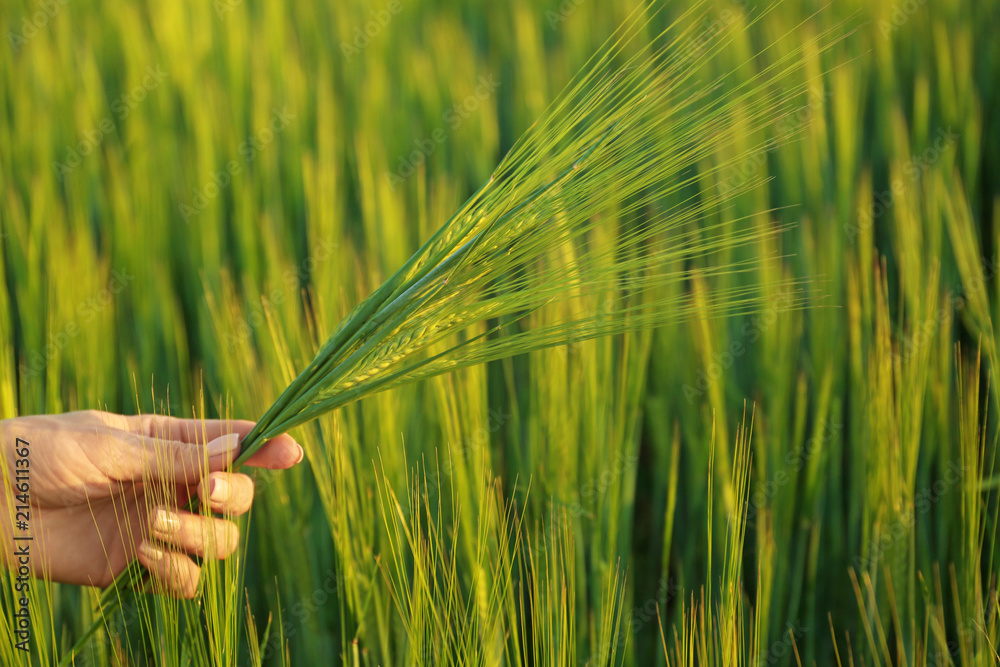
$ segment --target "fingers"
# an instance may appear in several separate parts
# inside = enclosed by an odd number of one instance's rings
[[[239,532],[235,523],[224,519],[196,514],[161,506],[154,509],[149,518],[149,537],[141,542],[137,550],[137,558],[150,572],[157,589],[182,598],[192,598],[197,594],[198,580],[201,568],[186,554],[192,554],[205,558],[224,559],[236,552],[239,542]],[[225,481],[231,482],[230,502],[250,505],[243,497],[248,487],[252,497],[252,482],[248,478],[244,481],[237,479]],[[246,477],[241,475],[228,475],[234,478]]]
[[[238,515],[249,511],[254,495],[254,484],[251,478],[243,474],[219,472],[213,472],[201,481],[198,490],[198,494],[203,504],[208,507],[212,512],[231,515]]]
[[[270,469],[287,469],[297,464],[303,460],[304,454],[302,447],[286,433],[269,440],[244,463],[249,466]]]
[[[137,548],[137,558],[150,572],[155,589],[182,598],[193,598],[197,593],[201,569],[187,554],[192,554],[205,558],[225,559],[235,553],[239,545],[239,532],[235,523],[225,519],[188,512],[165,506],[158,506],[148,515],[148,536]],[[199,482],[198,493],[202,500],[212,511],[232,515],[242,514],[249,510],[252,503],[254,489],[252,479],[245,474],[213,472]]]
[[[237,434],[241,441],[253,428],[254,422],[246,420],[217,420],[183,419],[173,417],[156,415],[135,415],[123,417],[123,424],[127,430],[144,437],[175,440],[195,444],[210,442],[228,434]],[[246,465],[271,469],[285,469],[291,467],[302,461],[304,455],[302,449],[290,435],[282,434],[270,440],[246,461]]]
[[[141,414],[122,417],[122,428],[138,435],[174,440],[195,444],[205,443],[227,434],[236,433],[242,438],[248,435],[255,423],[247,420],[191,419],[185,419],[161,415]]]
[[[186,554],[190,553],[207,558],[225,558],[234,553],[238,545],[238,529],[231,521],[172,510],[158,506],[150,516],[149,537],[140,544],[137,553],[138,559],[150,572],[156,589],[181,598],[193,598],[197,593],[201,568]]]
[[[235,523],[225,519],[166,508],[161,506],[156,508],[150,515],[150,536],[167,547],[207,558],[226,558],[234,553],[238,546],[239,531]]]
[[[194,598],[197,593],[200,568],[188,557],[182,554],[168,551],[148,541],[142,541],[137,550],[137,557],[140,563],[150,572],[155,588],[160,591],[168,593],[180,598],[189,599]]]
[[[154,480],[168,481],[181,484],[194,484],[211,471],[225,469],[236,457],[240,448],[237,434],[223,435],[201,446],[175,440],[163,440],[153,437],[117,431],[110,431],[100,435],[96,445],[86,450],[93,464],[110,478],[121,481]]]

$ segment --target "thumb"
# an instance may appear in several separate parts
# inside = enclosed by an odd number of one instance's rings
[[[237,457],[240,446],[238,432],[218,437],[204,444],[195,444],[174,440],[167,440],[120,431],[110,444],[101,469],[111,478],[122,481],[155,480],[193,485],[211,471],[222,470]]]

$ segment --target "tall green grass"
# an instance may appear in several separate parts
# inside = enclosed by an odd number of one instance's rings
[[[655,203],[659,209],[730,194],[730,207],[705,212],[702,224],[719,230],[755,229],[754,241],[695,269],[753,260],[753,271],[688,281],[656,298],[691,300],[691,318],[642,333],[588,340],[468,367],[366,398],[293,432],[309,453],[307,467],[257,476],[259,493],[240,556],[206,577],[198,603],[129,594],[80,656],[85,664],[536,664],[995,664],[998,639],[996,571],[998,393],[996,385],[998,104],[997,7],[960,0],[921,4],[852,0],[815,12],[814,2],[784,0],[768,11],[754,3],[710,2],[698,18],[700,31],[727,36],[697,76],[746,81],[786,56],[800,65],[786,117],[758,125],[751,107],[735,112],[725,129],[735,140],[701,154],[685,189]],[[406,2],[356,55],[344,51],[381,5],[253,2],[142,4],[72,0],[0,61],[0,246],[0,417],[81,408],[259,418],[354,306],[380,285],[489,177],[505,153],[638,3]],[[2,664],[55,663],[91,623],[97,592],[38,582],[33,596],[34,652],[31,659],[12,648],[10,576],[4,580]],[[713,317],[712,295],[747,286],[763,291],[761,310],[728,318]],[[108,117],[114,125],[61,181],[53,166]],[[0,25],[15,33],[41,5],[17,0],[0,8]],[[691,5],[668,2],[636,49]],[[817,278],[807,309],[792,307],[788,284]],[[848,18],[861,27],[828,49],[822,35]],[[214,197],[206,196],[232,160],[240,167]],[[500,84],[484,98],[475,89],[489,75]],[[567,317],[557,310],[538,314],[540,327]],[[148,66],[167,73],[148,91]]]

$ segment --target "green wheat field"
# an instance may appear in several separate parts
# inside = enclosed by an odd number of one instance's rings
[[[702,252],[677,257],[677,277],[654,284],[647,305],[628,316],[581,290],[571,305],[551,302],[527,261],[485,289],[501,304],[511,284],[521,301],[471,329],[492,347],[461,362],[384,385],[291,430],[306,451],[306,463],[288,471],[257,471],[255,507],[241,522],[241,548],[229,561],[206,563],[198,598],[184,601],[126,590],[113,608],[101,607],[101,590],[37,581],[31,586],[31,650],[17,647],[15,576],[0,574],[0,665],[908,665],[991,665],[999,663],[1000,330],[1000,28],[1000,4],[994,0],[676,0],[645,5],[637,0],[344,0],[288,2],[273,0],[10,0],[0,13],[0,418],[86,409],[259,420],[364,298],[379,288],[482,186],[535,119],[574,113],[551,105],[624,23],[639,26],[615,58],[642,52],[674,64],[644,95],[686,73],[705,84],[702,98],[670,98],[675,115],[660,115],[645,97],[593,109],[595,122],[568,125],[559,145],[542,123],[520,166],[496,182],[508,192],[579,163],[585,180],[591,148],[611,146],[619,161],[595,176],[623,202],[558,200],[592,223],[584,241],[545,261],[568,272],[621,228],[700,201],[680,227]],[[587,335],[546,338],[575,307],[603,322]],[[618,277],[640,260],[609,251],[590,268]],[[370,376],[356,371],[330,390],[336,397]],[[660,44],[656,36],[677,24],[688,38]],[[575,98],[577,109],[602,91],[596,83]],[[718,117],[706,110],[745,89]],[[98,628],[75,654],[70,650],[95,622]],[[641,64],[606,84],[625,86]],[[468,334],[447,330],[437,347]],[[630,126],[649,142],[628,145]]]

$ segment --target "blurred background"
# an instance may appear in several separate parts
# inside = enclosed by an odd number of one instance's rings
[[[746,134],[747,148],[776,138],[777,148],[718,174],[706,160],[701,188],[727,190],[759,176],[771,179],[717,216],[795,224],[762,253],[755,279],[774,306],[744,317],[698,319],[652,332],[582,343],[466,370],[377,395],[299,430],[309,464],[287,473],[261,474],[244,553],[211,578],[199,603],[130,600],[92,642],[81,664],[617,665],[692,664],[994,664],[997,654],[998,393],[996,388],[1000,171],[1000,4],[968,0],[716,1],[673,0],[648,25],[650,37],[683,13],[709,35],[736,28],[706,72],[753,74],[799,47],[810,92],[777,123]],[[11,0],[0,7],[0,391],[0,417],[81,409],[256,419],[294,377],[341,318],[394,270],[486,179],[505,152],[640,3],[632,0],[388,0],[284,3],[266,0],[155,3],[112,0]],[[14,652],[9,615],[0,622],[3,664],[54,664],[92,620],[93,591],[65,586],[38,586],[33,654]],[[783,286],[792,277],[814,285],[814,301],[789,312]],[[844,38],[823,51],[820,36],[833,28]]]

